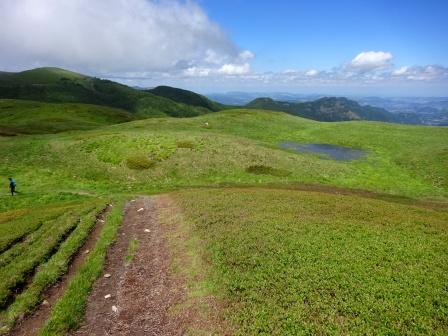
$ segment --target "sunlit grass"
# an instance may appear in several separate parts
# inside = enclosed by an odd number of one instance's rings
[[[206,191],[192,191],[175,193],[175,198],[183,210],[184,217],[191,227],[189,241],[201,241],[195,247],[204,258],[210,269],[205,280],[212,281],[215,294],[228,304],[227,315],[239,328],[239,334],[291,335],[312,334],[351,334],[442,335],[448,333],[448,294],[446,286],[448,237],[448,213],[354,196],[341,196],[297,191],[244,189],[226,190],[211,189]]]

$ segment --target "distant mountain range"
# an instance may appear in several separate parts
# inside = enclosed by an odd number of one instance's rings
[[[322,97],[315,95],[297,95],[285,93],[275,93],[276,100],[271,97],[258,98],[255,93],[235,93],[235,101],[243,102],[235,106],[229,106],[229,101],[222,103],[191,91],[165,86],[161,86],[151,89],[133,88],[113,81],[101,79],[58,68],[39,68],[31,70],[16,73],[8,72],[0,72],[0,99],[24,100],[48,103],[62,103],[89,104],[91,107],[77,107],[81,110],[88,110],[90,114],[94,113],[94,106],[101,106],[118,109],[130,113],[130,119],[170,116],[175,117],[192,117],[232,108],[262,109],[267,110],[280,111],[301,117],[321,121],[373,120],[378,121],[419,124],[424,123],[431,124],[430,117],[437,116],[438,125],[448,121],[448,100],[442,100],[424,109],[420,115],[409,111],[391,113],[387,107],[401,106],[402,102],[393,104],[389,101],[372,98],[367,101],[358,102],[344,97]],[[110,120],[122,119],[122,112],[114,110],[114,116]],[[55,112],[55,108],[45,106],[46,110]],[[20,109],[20,104],[14,102],[14,108]],[[248,97],[256,97],[251,101],[247,104]],[[371,105],[383,103],[380,107]],[[101,114],[109,113],[102,109]],[[60,111],[68,111],[66,107]],[[10,106],[12,101],[5,105]],[[429,116],[425,119],[422,115]]]
[[[253,100],[260,97],[266,97],[271,98],[275,100],[281,101],[298,102],[310,101],[318,99],[323,97],[326,95],[310,94],[300,94],[281,92],[240,92],[234,91],[236,92],[217,93],[213,93],[207,94],[207,97],[213,100],[222,104],[238,106],[242,106],[247,104]]]
[[[270,98],[257,98],[245,106],[251,108],[280,111],[305,118],[322,121],[339,121],[362,120],[369,120],[391,122],[396,122],[396,117],[385,109],[373,107],[368,105],[363,106],[356,102],[343,97],[326,97],[310,102],[296,103],[281,101],[276,101]]]
[[[362,105],[368,105],[386,110],[394,115],[394,122],[410,124],[418,124],[444,126],[448,125],[448,97],[401,97],[349,96],[347,98],[355,101]],[[293,103],[308,102],[314,101],[325,97],[325,95],[317,94],[304,94],[281,92],[273,92],[269,93],[263,92],[229,92],[225,93],[215,93],[207,95],[209,98],[224,104],[235,105],[245,105],[259,97],[265,97],[270,98],[276,101]]]

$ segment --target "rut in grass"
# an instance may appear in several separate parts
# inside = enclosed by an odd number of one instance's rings
[[[63,216],[61,225],[57,219],[42,226],[36,233],[29,236],[29,242],[27,239],[16,247],[11,248],[2,258],[0,269],[0,276],[3,280],[0,284],[0,309],[6,308],[12,301],[15,295],[18,295],[23,289],[27,281],[34,273],[37,267],[51,257],[58,249],[60,245],[71,233],[76,228],[81,218],[77,215],[69,214]]]
[[[9,335],[35,335],[38,329],[40,329],[48,317],[53,304],[62,296],[71,280],[77,272],[80,266],[84,264],[87,257],[91,254],[85,252],[93,249],[103,228],[106,218],[111,208],[110,204],[105,207],[101,204],[82,218],[79,224],[66,240],[61,244],[57,252],[45,263],[40,266],[29,286],[19,295],[15,299],[14,303],[10,305],[6,311],[0,314],[0,324],[3,325],[4,332],[9,330]],[[49,303],[45,305],[39,305],[44,298]],[[36,312],[31,315],[36,308]],[[23,315],[26,319],[22,319]],[[0,335],[2,330],[0,327]]]

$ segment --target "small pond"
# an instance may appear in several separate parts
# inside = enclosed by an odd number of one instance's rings
[[[288,149],[303,153],[312,153],[319,154],[320,158],[327,159],[331,159],[343,161],[350,161],[362,158],[367,154],[364,150],[341,146],[329,144],[307,143],[285,141],[279,144],[279,148]]]

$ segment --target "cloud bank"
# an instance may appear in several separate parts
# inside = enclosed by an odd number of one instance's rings
[[[200,68],[221,69],[225,73],[243,73],[248,71],[248,60],[254,56],[250,51],[241,51],[222,30],[218,25],[210,20],[202,9],[196,3],[171,0],[42,0],[1,0],[0,5],[0,44],[2,48],[0,55],[0,65],[10,68],[19,67],[26,68],[49,65],[67,67],[81,71],[99,73],[150,72],[166,72]],[[198,71],[199,76],[205,71]]]
[[[356,55],[347,55],[347,61],[330,69],[292,69],[274,72],[266,71],[253,71],[251,65],[255,55],[252,51],[241,49],[229,38],[219,25],[211,20],[200,6],[192,0],[7,0],[0,0],[0,70],[17,71],[42,66],[58,66],[92,75],[117,80],[129,85],[150,86],[165,84],[194,89],[199,87],[209,91],[219,87],[233,90],[258,88],[295,90],[313,87],[348,87],[375,86],[404,87],[414,83],[421,85],[437,84],[440,92],[448,94],[448,68],[438,65],[409,65],[396,67],[393,62],[398,62],[390,51],[374,50],[361,51]]]
[[[227,82],[231,90],[233,85],[237,87],[257,87],[264,86],[292,88],[307,87],[335,87],[380,86],[397,88],[410,85],[414,82],[433,84],[448,84],[448,68],[438,65],[429,65],[421,66],[417,65],[397,67],[392,64],[393,56],[390,52],[378,51],[366,51],[358,54],[352,60],[328,70],[308,69],[291,69],[275,72],[252,72],[249,61],[254,56],[246,57],[240,55],[237,59],[238,64],[225,64],[218,68],[194,66],[186,69],[181,73],[170,73],[164,80],[175,79],[189,81],[198,80],[223,83]],[[132,83],[133,78],[122,78]]]

